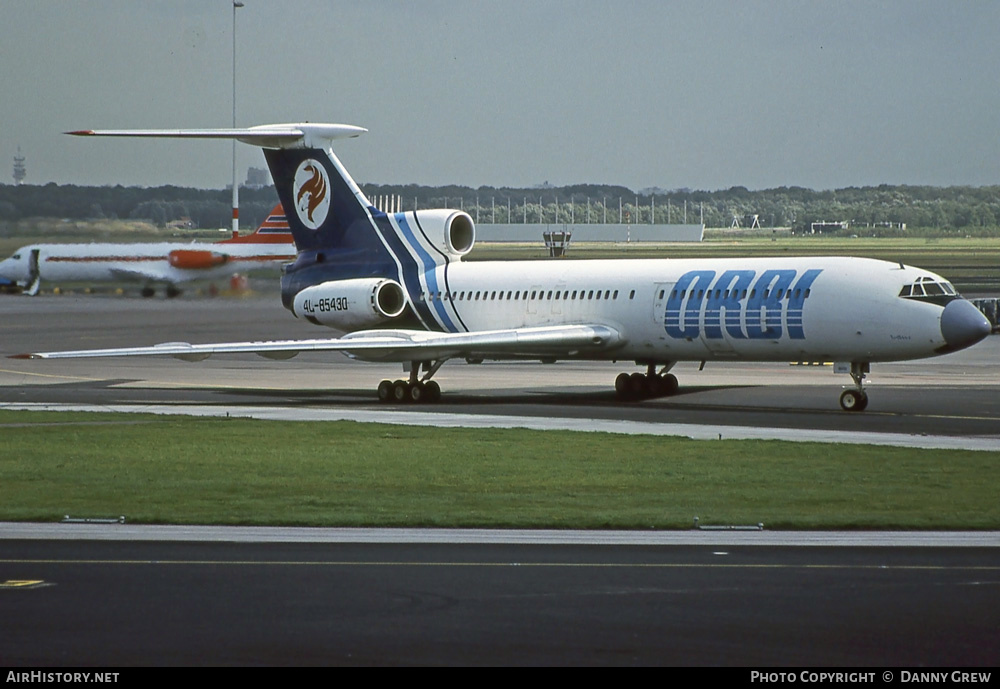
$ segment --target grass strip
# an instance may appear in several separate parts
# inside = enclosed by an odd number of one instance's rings
[[[702,524],[763,524],[773,529],[1000,529],[1000,502],[995,498],[1000,472],[1000,453],[952,451],[772,441],[700,441],[678,438],[556,431],[449,429],[340,422],[290,422],[164,416],[2,411],[0,415],[0,520],[54,521],[62,517],[124,517],[134,523],[344,526],[666,529],[690,528],[696,515]]]

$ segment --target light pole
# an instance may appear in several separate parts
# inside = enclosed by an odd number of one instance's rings
[[[232,128],[236,129],[236,10],[245,6],[240,0],[233,0],[233,29],[232,34],[233,38],[232,51]],[[233,236],[237,236],[239,232],[239,215],[238,188],[236,154],[236,141],[235,138],[232,142],[232,170],[233,174],[232,195],[232,228]]]

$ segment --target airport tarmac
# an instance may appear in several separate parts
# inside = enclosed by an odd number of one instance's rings
[[[873,365],[867,386],[872,404],[865,413],[843,413],[836,400],[850,377],[834,374],[830,366],[802,366],[791,363],[709,363],[700,372],[698,363],[680,363],[674,369],[682,387],[676,396],[625,404],[614,399],[613,382],[617,372],[639,370],[631,362],[483,363],[448,362],[435,377],[445,393],[438,405],[397,407],[377,404],[374,389],[380,379],[404,377],[401,365],[357,362],[335,353],[308,353],[280,363],[251,355],[220,355],[195,364],[157,357],[122,359],[0,361],[0,404],[10,408],[86,408],[241,415],[285,419],[346,419],[438,425],[483,425],[683,435],[701,438],[773,438],[1000,451],[1000,337],[994,336],[970,349],[939,358]],[[181,341],[198,342],[308,338],[336,334],[296,319],[280,306],[276,294],[238,298],[181,298],[176,300],[73,296],[5,297],[1,303],[0,354],[53,349],[82,349]]]
[[[926,667],[995,665],[1000,658],[998,533],[777,533],[765,531],[605,532],[447,530],[267,529],[132,525],[0,524],[0,613],[17,623],[0,626],[0,655],[8,666],[271,665],[618,665]],[[0,361],[0,408],[86,408],[254,415],[269,418],[351,418],[447,425],[495,424],[734,437],[782,437],[1000,450],[1000,337],[941,359],[873,366],[869,410],[847,415],[836,403],[847,376],[834,376],[829,368],[773,364],[677,365],[681,395],[622,405],[611,391],[615,375],[634,366],[592,363],[447,365],[437,374],[445,393],[439,406],[387,408],[373,399],[379,379],[402,377],[400,367],[353,362],[340,355],[308,354],[280,363],[251,356],[219,356],[194,364],[169,359]],[[241,299],[146,300],[110,297],[9,297],[0,301],[0,353],[145,344],[315,337],[327,332],[295,319],[271,295]]]

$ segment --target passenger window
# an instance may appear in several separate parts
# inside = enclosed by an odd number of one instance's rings
[[[591,290],[589,293],[587,298],[591,300],[594,298],[594,292]]]
[[[614,290],[612,298],[615,300],[617,300],[619,291],[618,290]]]
[[[633,300],[635,295],[635,290],[631,290],[629,297],[630,300]],[[661,292],[661,298],[662,296],[662,290]]]

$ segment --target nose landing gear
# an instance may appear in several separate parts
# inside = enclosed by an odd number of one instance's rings
[[[859,412],[865,410],[868,404],[868,397],[863,388],[863,382],[868,372],[870,372],[870,364],[866,362],[852,362],[850,373],[855,385],[855,389],[848,389],[843,391],[840,397],[840,406],[844,411],[855,412]]]

